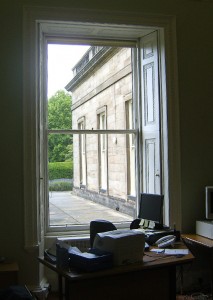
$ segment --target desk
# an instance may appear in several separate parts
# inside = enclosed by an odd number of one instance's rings
[[[213,251],[213,240],[196,234],[182,234],[181,236],[183,240],[185,240],[189,242],[196,243],[207,248],[208,248]]]
[[[205,249],[209,255],[210,259],[210,263],[209,265],[211,269],[211,284],[212,296],[213,294],[213,240],[196,234],[184,234],[180,236],[182,237],[182,238],[185,243],[191,250],[192,252],[194,251],[190,248],[193,248],[193,246],[197,246],[201,247]],[[192,247],[189,246],[191,245]]]
[[[60,270],[54,265],[50,263],[43,258],[39,258],[40,262],[58,274],[60,286],[63,278],[65,282],[65,299],[81,300],[84,299],[90,300],[98,299],[105,300],[132,299],[133,297],[137,297],[141,299],[148,299],[157,300],[161,299],[168,300],[176,299],[176,266],[189,263],[195,258],[191,253],[180,258],[174,257],[168,257],[150,252],[145,252],[143,262],[116,267],[105,270],[93,272],[81,272],[73,269],[69,271]]]

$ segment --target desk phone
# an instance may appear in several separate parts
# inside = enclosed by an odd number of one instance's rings
[[[176,239],[177,238],[173,235],[168,235],[166,236],[165,236],[157,240],[155,243],[158,247],[159,248],[165,248],[169,246],[172,246],[174,243]]]

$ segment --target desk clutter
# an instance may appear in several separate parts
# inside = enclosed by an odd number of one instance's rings
[[[82,251],[74,245],[68,244],[59,238],[56,243],[54,253],[50,249],[44,250],[44,258],[51,263],[55,264],[57,268],[67,270],[74,268],[84,271],[89,272],[110,268],[117,266],[126,265],[140,262],[143,263],[144,252],[150,250],[154,244],[158,248],[173,247],[173,244],[180,239],[180,232],[168,229],[166,230],[162,230],[146,229],[140,228],[140,219],[135,219],[130,225],[130,229],[117,229],[114,224],[106,220],[93,220],[90,224],[90,249],[89,247]]]
[[[151,230],[147,229],[143,232],[145,232],[145,241],[150,245],[154,245],[160,238],[173,235],[174,236],[176,241],[179,241],[180,239],[180,232],[175,230],[170,229],[168,230]]]
[[[151,299],[159,299],[170,300],[176,298],[176,267],[192,263],[194,257],[184,246],[181,242],[174,245],[177,249],[173,248],[173,253],[164,253],[165,249],[156,248],[151,246],[149,251],[145,251],[141,248],[140,256],[135,256],[137,263],[133,263],[133,261],[125,260],[122,265],[116,265],[113,257],[115,252],[108,251],[104,254],[103,249],[98,249],[94,247],[103,239],[99,240],[95,238],[93,244],[93,248],[89,248],[81,251],[78,248],[69,245],[59,239],[59,243],[57,243],[56,256],[56,264],[50,263],[44,258],[39,258],[39,262],[57,274],[59,285],[59,293],[61,297],[65,294],[65,299],[94,299],[94,290],[96,295],[101,295],[101,300],[111,300],[136,298]],[[131,244],[126,237],[119,238],[113,240],[112,238],[120,235],[119,230],[115,230],[113,236],[110,236],[112,241],[111,245],[121,245],[121,240],[124,244],[127,250]],[[139,233],[138,236],[143,238],[143,244],[145,239],[144,233]],[[161,251],[160,253],[153,252],[152,249],[157,249]],[[105,232],[105,237],[111,233]],[[179,249],[184,252],[179,253]],[[140,289],[135,288],[138,285]]]
[[[69,246],[65,243],[61,242],[56,243],[56,259],[51,262],[55,262],[58,268],[65,269],[74,267],[86,271],[95,271],[108,268],[112,268],[114,266],[124,265],[136,262],[142,262],[143,258],[145,242],[145,236],[143,232],[136,230],[113,230],[108,232],[97,233],[94,240],[93,247],[88,250],[88,252],[82,252],[76,247]],[[52,255],[46,251],[46,259],[52,259]]]
[[[176,231],[172,230],[161,231],[137,229],[121,230],[111,226],[110,222],[102,220],[97,220],[93,222],[92,220],[90,242],[90,248],[81,251],[78,247],[68,244],[59,238],[56,243],[54,253],[49,249],[44,251],[44,258],[51,263],[55,264],[57,268],[67,270],[74,268],[84,271],[89,272],[111,268],[115,266],[127,265],[138,262],[143,262],[144,252],[149,250],[154,245],[160,250],[160,248],[173,247],[173,245],[179,238],[179,233],[175,236]],[[184,255],[181,253],[176,253],[176,255]],[[110,228],[114,230],[106,231]],[[162,253],[162,248],[161,251],[155,251],[161,253]]]
[[[164,231],[139,228],[135,229],[133,228],[120,230],[115,227],[111,226],[110,222],[103,220],[94,220],[91,225],[90,238],[87,237],[86,247],[80,244],[78,238],[74,241],[73,237],[67,238],[58,238],[55,244],[55,252],[50,251],[50,249],[45,251],[45,258],[39,258],[39,262],[58,274],[59,292],[61,296],[65,293],[65,299],[94,299],[94,289],[97,295],[101,294],[103,300],[113,299],[114,300],[118,299],[119,294],[121,298],[129,299],[133,297],[139,297],[145,299],[156,299],[156,289],[164,300],[176,299],[176,267],[184,265],[192,262],[194,257],[183,244],[182,241],[178,242],[179,237],[176,230],[164,230]],[[130,284],[137,286],[143,284],[143,288],[139,290],[131,287]],[[163,237],[164,248],[160,248],[160,246]],[[82,244],[85,244],[85,237],[82,237]],[[138,222],[134,222],[133,227],[138,226]],[[150,245],[146,242],[149,241]]]
[[[81,252],[79,248],[75,247],[69,246],[65,243],[61,242],[56,244],[56,266],[60,269],[65,269],[65,270],[73,267],[82,270],[91,272],[112,267],[112,254],[107,252],[101,251],[95,250],[97,249],[89,249],[88,252]]]
[[[109,252],[103,251],[93,248],[88,251],[89,252],[84,252],[82,253],[78,248],[72,247],[68,250],[69,261],[69,265],[70,267],[74,267],[82,270],[90,272],[94,271],[101,270],[113,267],[113,254]]]

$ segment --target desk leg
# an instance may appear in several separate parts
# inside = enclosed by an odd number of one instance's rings
[[[211,253],[210,256],[211,254],[211,292],[213,298],[213,251],[211,250],[210,249]]]
[[[171,269],[169,271],[170,275],[170,282],[169,289],[170,299],[172,300],[176,300],[176,268],[177,267],[173,266],[169,268]]]
[[[58,299],[63,300],[63,281],[61,280],[63,280],[61,275],[58,275],[58,282],[59,296],[60,298]]]
[[[69,295],[70,297],[70,292],[69,294],[70,289],[70,285],[69,280],[65,278],[65,300],[69,300],[70,299]]]

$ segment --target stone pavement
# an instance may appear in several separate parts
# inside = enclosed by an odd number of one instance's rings
[[[105,219],[112,222],[132,221],[132,217],[101,205],[89,200],[80,197],[72,194],[69,190],[64,192],[50,192],[49,195],[50,222],[51,226],[55,225],[78,224],[89,224],[91,220],[98,219]]]

